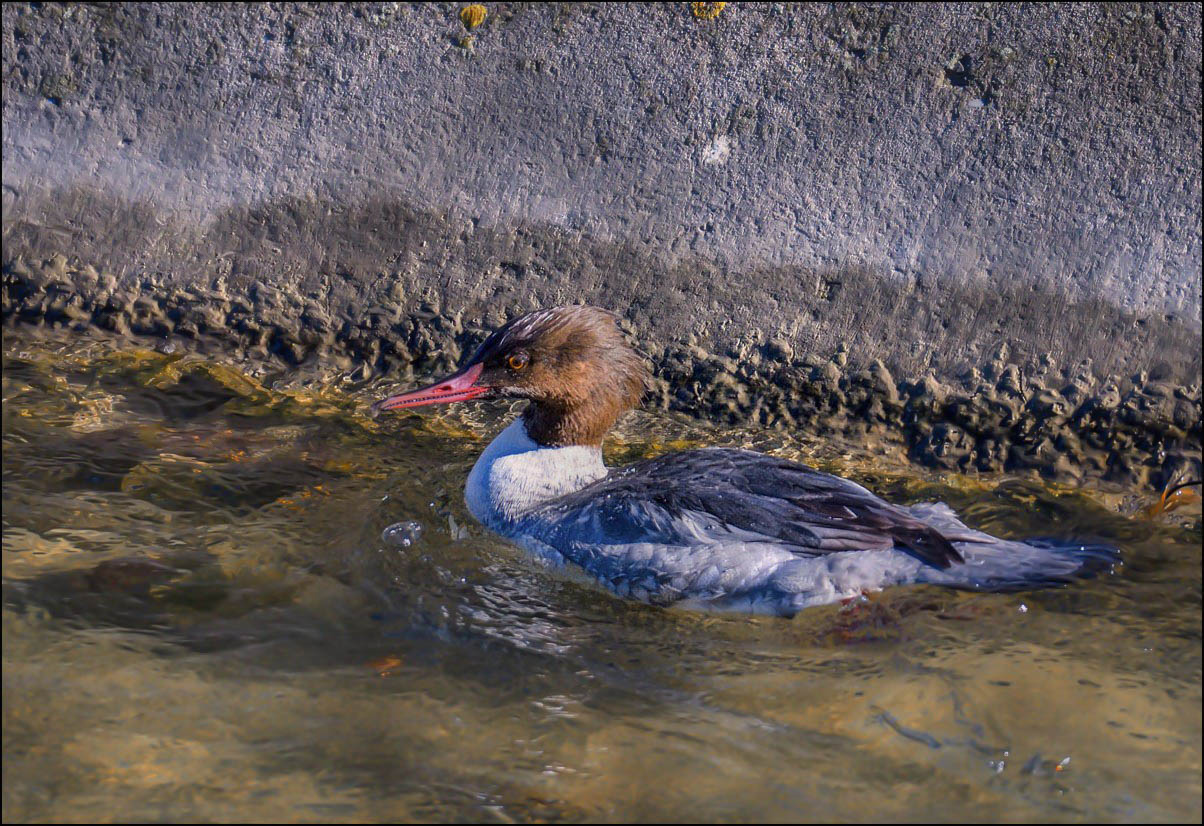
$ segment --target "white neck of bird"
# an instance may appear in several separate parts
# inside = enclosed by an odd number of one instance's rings
[[[503,529],[534,509],[558,497],[577,491],[607,474],[600,447],[576,445],[549,447],[538,444],[527,433],[524,419],[520,417],[497,436],[480,456],[468,477],[465,494],[467,506],[475,518],[487,527]]]

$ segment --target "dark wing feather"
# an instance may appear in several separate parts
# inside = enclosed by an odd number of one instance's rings
[[[695,541],[682,521],[693,519],[692,530],[700,529],[717,539],[738,531],[782,543],[800,555],[816,555],[838,551],[901,548],[939,569],[964,560],[947,538],[900,507],[889,504],[854,483],[784,459],[737,449],[705,449],[676,453],[621,468],[601,480],[542,508],[535,516],[552,516],[567,530],[586,519],[592,523],[592,532],[606,542],[625,543],[642,541],[677,544]]]

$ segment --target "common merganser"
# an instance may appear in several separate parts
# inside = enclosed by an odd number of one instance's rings
[[[676,452],[613,470],[604,466],[601,445],[606,433],[621,415],[638,404],[649,377],[644,362],[625,341],[610,312],[583,305],[542,310],[518,317],[493,333],[457,372],[433,384],[376,402],[373,412],[489,398],[522,398],[531,401],[522,414],[489,444],[469,474],[465,493],[468,510],[484,526],[551,561],[575,563],[617,594],[656,604],[678,603],[690,608],[791,615],[806,607],[844,600],[896,584],[930,583],[968,589],[1009,590],[1059,584],[1109,568],[1119,558],[1114,548],[1048,540],[1008,541],[969,528],[943,503],[897,506],[884,501],[860,485],[792,461],[742,449],[709,448]]]

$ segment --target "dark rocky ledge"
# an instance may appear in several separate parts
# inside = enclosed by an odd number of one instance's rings
[[[968,473],[1032,472],[1061,483],[1110,483],[1161,488],[1174,480],[1201,476],[1201,390],[1199,382],[1186,386],[1153,377],[1147,372],[1098,379],[1089,360],[1065,370],[1046,356],[1018,365],[1006,347],[942,383],[931,373],[894,375],[881,359],[868,360],[843,344],[827,354],[795,352],[787,341],[773,340],[712,352],[702,346],[649,340],[640,335],[638,344],[654,363],[655,384],[644,404],[732,424],[748,423],[839,438],[852,443],[898,444],[923,465]],[[16,258],[4,267],[3,314],[5,326],[26,325],[81,332],[95,326],[149,345],[169,339],[189,339],[279,367],[340,370],[360,381],[383,374],[402,383],[451,367],[484,338],[488,330],[466,321],[464,308],[441,307],[438,301],[403,295],[375,306],[345,306],[341,312],[302,294],[253,284],[247,289],[231,289],[225,279],[204,287],[152,275],[131,286],[59,255],[38,262]],[[626,318],[623,326],[635,339],[636,325]]]

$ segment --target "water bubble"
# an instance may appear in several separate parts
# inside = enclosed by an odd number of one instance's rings
[[[409,547],[414,544],[420,539],[423,528],[422,524],[416,521],[407,521],[393,524],[384,529],[381,535],[381,541],[388,545],[399,547]]]

